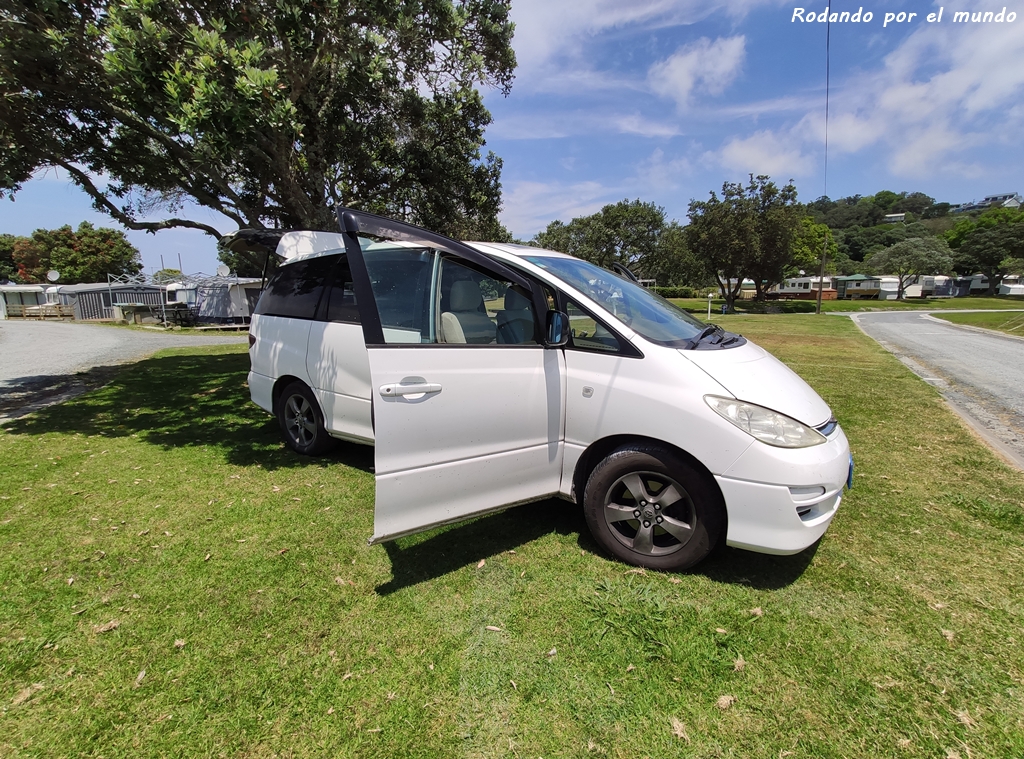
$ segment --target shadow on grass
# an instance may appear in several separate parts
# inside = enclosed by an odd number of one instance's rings
[[[37,435],[56,431],[115,438],[136,436],[140,441],[165,448],[200,447],[222,451],[227,463],[242,466],[260,465],[265,469],[328,465],[335,461],[366,471],[373,471],[373,449],[344,443],[328,457],[310,458],[298,456],[283,445],[276,420],[252,403],[245,383],[250,361],[246,353],[166,355],[142,361],[104,378],[110,383],[92,393],[6,423],[5,428],[10,435]]]
[[[553,532],[563,535],[578,535],[578,544],[581,549],[605,558],[613,565],[617,562],[599,547],[590,534],[581,509],[573,504],[557,499],[548,499],[421,535],[385,543],[384,547],[391,561],[392,580],[375,588],[379,594],[386,595],[421,582],[437,578],[485,559],[523,545]],[[690,571],[718,583],[743,585],[756,589],[781,589],[797,581],[812,562],[818,547],[817,542],[805,551],[793,556],[775,556],[724,547]],[[624,564],[619,564],[624,571],[630,568]]]

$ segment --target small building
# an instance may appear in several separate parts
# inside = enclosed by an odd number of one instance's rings
[[[6,284],[0,286],[0,319],[26,317],[26,308],[36,307],[46,303],[44,288],[39,285],[29,285]]]
[[[262,290],[263,280],[259,278],[249,278],[229,276],[211,276],[197,274],[184,277],[180,282],[167,285],[168,302],[189,303],[194,313],[197,322],[216,324],[248,324]]]
[[[905,223],[906,213],[893,213],[889,214],[886,214],[883,219],[883,223]]]
[[[900,278],[895,276],[881,276],[877,278],[879,283],[879,291],[877,297],[880,300],[897,300],[899,293]],[[908,294],[904,291],[904,298]],[[918,297],[920,291],[917,289]]]
[[[959,205],[951,209],[952,214],[975,211],[984,211],[993,207],[1020,208],[1024,202],[1024,198],[1015,192],[990,195],[985,197],[981,202],[970,201]]]
[[[782,298],[804,299],[817,300],[818,290],[822,288],[822,281],[824,285],[822,292],[822,300],[832,300],[837,298],[837,292],[833,287],[833,278],[827,277],[823,280],[819,277],[802,276],[787,279],[773,289],[773,293]]]
[[[160,306],[164,301],[164,286],[149,284],[111,282],[113,283],[87,283],[72,285],[61,285],[50,288],[51,292],[47,294],[54,302],[74,308],[74,319],[81,321],[97,321],[114,319],[114,306]]]
[[[880,278],[861,274],[848,276],[834,277],[833,282],[839,299],[877,299],[880,291]]]
[[[752,279],[746,278],[741,281],[740,292],[736,295],[737,299],[754,299],[756,296],[756,285]],[[726,279],[723,285],[719,287],[719,296],[725,298],[725,292],[723,288],[728,288],[731,290],[735,285],[735,280],[730,279]]]

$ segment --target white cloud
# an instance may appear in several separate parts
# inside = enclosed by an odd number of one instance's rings
[[[756,132],[748,138],[734,138],[724,145],[718,153],[710,157],[716,160],[727,169],[745,174],[766,174],[782,181],[789,178],[808,174],[813,168],[811,157],[801,153],[801,140],[795,135],[782,135],[766,130]]]
[[[554,0],[517,0],[512,4],[511,17],[516,26],[513,44],[518,62],[515,89],[520,91],[549,90],[568,87],[575,79],[582,87],[607,87],[605,74],[594,72],[588,46],[594,40],[614,33],[646,31],[693,24],[715,13],[723,13],[735,19],[741,18],[754,8],[766,5],[783,5],[785,0],[733,0],[726,4],[709,3],[698,0],[577,0],[570,2]]]
[[[670,57],[653,65],[648,72],[648,83],[655,93],[673,99],[681,106],[687,105],[695,92],[704,92],[714,95],[720,94],[739,74],[745,58],[745,37],[741,35],[728,38],[720,38],[714,41],[703,38],[680,48]]]
[[[616,113],[605,110],[574,110],[570,111],[540,112],[536,111],[499,117],[488,129],[488,136],[516,140],[551,139],[583,135],[610,134],[630,134],[645,137],[677,137],[681,132],[677,124],[647,117],[640,113]]]
[[[648,158],[638,164],[636,176],[629,181],[629,185],[633,186],[638,193],[649,193],[653,191],[674,190],[681,186],[681,179],[689,177],[693,170],[690,160],[684,156],[671,158],[666,158],[664,151],[659,148],[652,152]]]
[[[899,177],[920,178],[951,173],[975,175],[981,170],[976,164],[958,158],[966,152],[1000,144],[1008,131],[1019,132],[1020,114],[1016,112],[1024,87],[1024,68],[1011,62],[1024,60],[1024,36],[1010,26],[980,25],[968,27],[948,25],[924,25],[885,58],[883,66],[872,72],[862,73],[835,91],[829,127],[829,149],[842,153],[861,153],[870,150],[884,157],[889,170]],[[795,129],[806,141],[820,144],[824,139],[823,114],[810,112]]]
[[[501,222],[516,236],[527,239],[545,228],[549,222],[559,219],[567,222],[574,217],[593,214],[620,192],[616,189],[591,181],[569,184],[554,182],[517,181],[505,183],[503,198],[504,209],[500,215]]]
[[[638,135],[644,137],[672,137],[677,136],[681,133],[677,125],[658,121],[644,116],[639,113],[625,115],[613,116],[608,120],[621,133]]]

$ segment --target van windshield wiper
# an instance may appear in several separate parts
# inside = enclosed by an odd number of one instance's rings
[[[696,337],[691,340],[691,349],[694,348],[705,339],[719,332],[725,332],[720,325],[712,324],[705,327]]]

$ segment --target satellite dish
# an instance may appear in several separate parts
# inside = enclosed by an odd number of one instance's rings
[[[230,273],[230,268],[226,265],[221,264],[216,270],[216,274],[221,277],[227,277]]]
[[[49,270],[46,275],[47,280],[51,282],[55,282],[59,279],[60,275],[59,271],[53,270]]]

